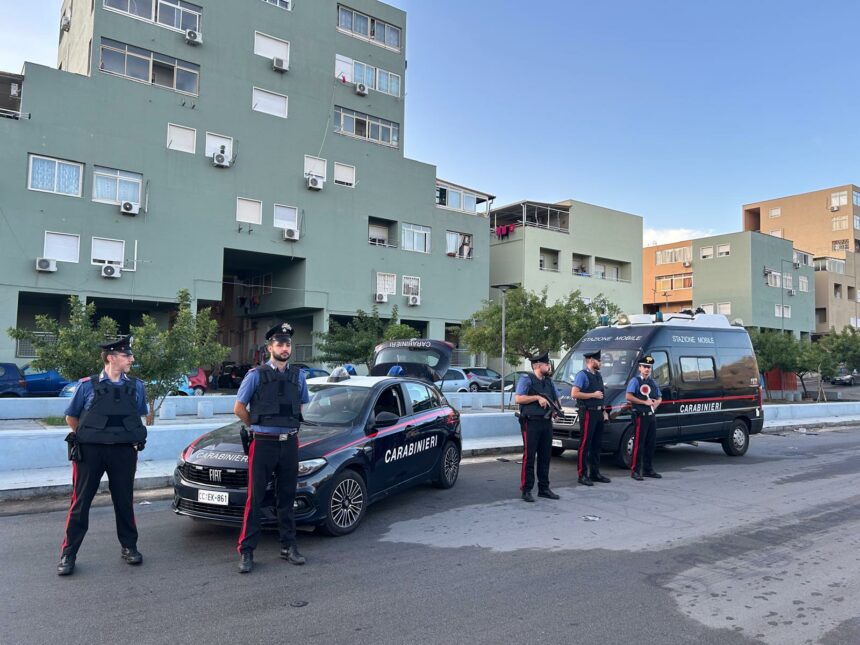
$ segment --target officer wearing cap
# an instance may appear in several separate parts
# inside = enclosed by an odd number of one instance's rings
[[[73,491],[57,573],[62,576],[73,574],[77,554],[88,528],[89,510],[103,474],[107,473],[116,520],[117,533],[121,547],[121,558],[130,565],[140,565],[143,557],[137,549],[138,534],[133,511],[133,490],[138,452],[144,449],[147,431],[140,418],[148,413],[143,382],[127,375],[134,361],[130,337],[118,341],[100,345],[104,368],[100,374],[81,379],[73,397],[65,412],[65,419],[71,431],[65,440],[70,444],[69,453],[73,468]]]
[[[656,444],[656,424],[655,413],[662,400],[662,395],[658,385],[652,376],[654,361],[653,357],[649,355],[640,357],[639,366],[639,374],[631,379],[626,390],[626,400],[632,404],[632,414],[634,422],[634,439],[631,466],[631,478],[642,482],[643,477],[660,478],[663,477],[653,469],[652,460]]]
[[[253,431],[248,457],[249,480],[242,529],[237,546],[240,556],[239,573],[249,573],[253,568],[253,552],[259,542],[261,506],[269,480],[275,473],[277,484],[276,494],[278,526],[281,545],[280,556],[292,564],[303,565],[306,560],[297,549],[294,512],[293,508],[297,484],[298,466],[298,436],[301,419],[302,405],[309,402],[308,390],[303,371],[288,363],[291,354],[293,329],[288,323],[280,323],[269,330],[265,336],[270,357],[265,364],[248,371],[239,388],[234,409],[236,416]]]
[[[535,461],[537,461],[538,496],[554,500],[560,497],[549,488],[549,469],[552,447],[552,418],[553,408],[560,409],[559,394],[550,376],[551,367],[548,352],[531,357],[532,373],[520,377],[515,390],[515,402],[520,406],[519,417],[524,446],[521,480],[521,498],[527,502],[535,502],[531,492],[534,485],[535,475]]]
[[[600,473],[600,460],[604,422],[608,417],[604,404],[605,388],[600,370],[601,350],[584,352],[585,367],[575,376],[570,396],[577,401],[581,435],[578,453],[578,483],[587,486],[593,486],[593,482],[610,483],[610,479]]]

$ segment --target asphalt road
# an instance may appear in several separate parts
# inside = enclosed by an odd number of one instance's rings
[[[459,484],[448,492],[422,486],[372,507],[364,523],[354,535],[333,539],[302,532],[299,544],[309,563],[299,568],[279,559],[276,535],[267,534],[256,554],[257,567],[251,575],[236,574],[236,528],[219,527],[174,516],[164,499],[136,507],[144,564],[133,568],[120,561],[110,506],[95,508],[74,576],[59,579],[54,572],[66,513],[55,511],[0,517],[0,556],[3,597],[0,607],[0,643],[393,643],[551,643],[842,644],[860,642],[860,439],[860,427],[819,433],[757,436],[745,458],[728,458],[717,445],[681,446],[659,451],[654,463],[665,479],[636,482],[615,467],[603,466],[613,483],[588,489],[575,485],[575,452],[554,460],[550,477],[562,500],[525,504],[518,499],[519,463],[488,458],[463,463]]]

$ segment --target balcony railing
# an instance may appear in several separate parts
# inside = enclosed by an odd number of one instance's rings
[[[614,282],[625,283],[631,283],[631,280],[626,279],[618,277],[607,276],[601,273],[595,273],[593,274],[576,269],[572,270],[572,274],[580,277],[600,279]]]
[[[397,248],[397,244],[391,244],[386,241],[382,239],[376,238],[369,238],[368,242],[370,245],[379,246],[387,248]]]

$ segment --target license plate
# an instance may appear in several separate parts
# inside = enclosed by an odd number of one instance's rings
[[[562,440],[557,439],[553,439],[552,442],[552,447],[563,447]]]
[[[204,490],[198,490],[198,502],[226,506],[229,502],[229,495],[225,492],[210,491]]]

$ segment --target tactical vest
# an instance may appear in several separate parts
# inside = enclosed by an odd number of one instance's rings
[[[299,384],[299,368],[291,366],[283,372],[266,364],[256,369],[260,380],[259,384],[250,401],[250,418],[254,425],[288,428],[299,428],[301,419],[301,390]]]
[[[539,379],[533,374],[528,374],[530,385],[527,395],[537,395],[542,394],[551,402],[556,400],[556,392],[553,384],[551,378],[547,376],[543,379]],[[552,410],[549,408],[544,408],[537,402],[520,405],[520,414],[532,418],[544,418]]]
[[[90,377],[93,389],[93,401],[91,407],[81,414],[76,433],[80,443],[101,444],[133,444],[144,441],[148,431],[141,421],[138,410],[136,385],[137,379],[132,378],[117,385],[107,380],[99,382],[99,375]]]
[[[583,393],[593,393],[598,391],[605,392],[602,376],[598,371],[593,373],[586,369],[579,373],[584,373],[588,381],[586,387],[579,389]],[[605,405],[604,399],[594,398],[577,399],[577,404],[579,408],[586,409],[597,409]]]
[[[646,399],[644,398],[656,399],[655,395],[658,390],[658,387],[655,381],[651,378],[643,379],[638,375],[633,377],[633,380],[637,383],[635,395],[637,398]],[[652,410],[650,406],[633,403],[632,406],[633,410],[641,414],[651,414]],[[641,392],[641,387],[646,384],[651,388],[648,396],[647,396]]]

